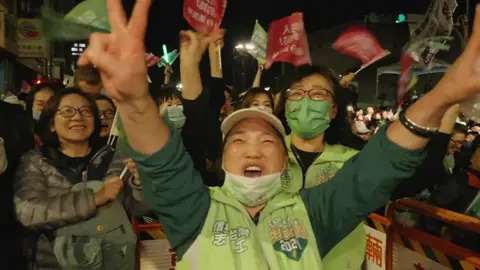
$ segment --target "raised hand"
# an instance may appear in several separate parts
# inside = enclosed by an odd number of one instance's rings
[[[124,159],[124,163],[127,167],[129,171],[134,177],[134,184],[139,185],[140,185],[140,179],[139,175],[138,170],[134,161],[130,158],[129,158],[125,160]]]
[[[437,91],[441,94],[443,101],[448,101],[449,104],[461,103],[476,94],[480,92],[480,7],[478,4],[476,8],[476,13],[473,26],[473,32],[466,48],[461,55],[448,70],[435,89]]]
[[[218,42],[219,40],[223,39],[224,30],[220,30],[213,34],[206,36],[202,34],[194,32],[195,31],[180,31],[180,61],[181,65],[193,65],[197,66],[199,64],[206,49],[209,44]]]
[[[101,206],[111,201],[115,200],[115,199],[120,191],[122,190],[123,186],[123,181],[118,177],[113,177],[104,182],[104,183],[100,190],[95,193],[95,198],[96,204],[97,206]]]
[[[342,77],[340,81],[340,85],[343,87],[348,87],[352,81],[353,81],[356,76],[356,74],[354,73],[350,73]]]
[[[223,48],[225,44],[224,43],[224,36],[225,32],[222,28],[219,33],[214,36],[214,37],[210,39],[209,46],[209,52],[212,53],[218,53],[219,49],[221,51]]]
[[[111,34],[97,33],[91,35],[88,47],[79,59],[77,64],[82,65],[94,64],[97,67],[100,73],[102,81],[108,95],[120,103],[124,101],[133,101],[148,96],[147,66],[145,62],[145,50],[144,41],[148,17],[148,11],[152,0],[136,0],[132,15],[128,22],[121,0],[107,0],[107,5],[108,15],[112,30]]]

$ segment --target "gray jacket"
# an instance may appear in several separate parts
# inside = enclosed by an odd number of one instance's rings
[[[127,157],[122,153],[113,151],[107,148],[101,148],[86,166],[76,171],[62,167],[62,160],[56,158],[54,154],[50,154],[44,151],[32,150],[23,156],[17,171],[14,190],[15,194],[14,200],[17,217],[21,224],[28,229],[36,231],[41,234],[38,240],[35,257],[37,267],[57,268],[57,263],[52,251],[52,241],[55,234],[55,230],[69,224],[75,224],[86,220],[95,215],[97,210],[94,193],[91,189],[84,189],[80,191],[72,191],[73,182],[67,179],[82,177],[86,170],[88,176],[87,180],[106,180],[112,177],[120,175],[125,166],[123,160]],[[123,193],[123,205],[128,213],[135,216],[144,214],[148,208],[141,202],[142,198],[141,189],[125,182]]]

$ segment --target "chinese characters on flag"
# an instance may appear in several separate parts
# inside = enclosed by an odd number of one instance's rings
[[[307,64],[311,64],[311,60],[310,55],[307,38],[304,26],[302,13],[295,13],[290,16],[275,21],[270,24],[268,35],[267,55],[266,64],[266,69],[270,68],[274,62],[287,62],[297,66]]]
[[[227,3],[227,0],[184,0],[183,13],[184,17],[192,27],[199,33],[208,34],[215,31],[219,29],[224,15]]]
[[[362,26],[351,26],[344,31],[338,38],[332,46],[335,49],[341,53],[348,55],[360,60],[362,63],[361,69],[365,68],[373,63],[386,56],[391,53],[388,51],[383,49],[373,34],[370,33],[366,27]]]

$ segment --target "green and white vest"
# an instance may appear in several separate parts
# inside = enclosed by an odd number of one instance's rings
[[[316,238],[313,231],[304,203],[299,195],[282,192],[269,201],[260,214],[258,224],[254,223],[245,209],[236,199],[221,188],[210,188],[211,198],[211,205],[202,231],[183,257],[181,261],[177,263],[177,269],[181,269],[262,270],[269,269],[273,270],[294,269],[301,270],[322,269],[322,264],[316,242]]]
[[[358,152],[357,150],[341,145],[330,145],[325,143],[324,151],[313,163],[307,170],[305,182],[305,188],[310,188],[327,182],[343,167],[344,163]],[[291,137],[287,136],[285,139],[288,149],[289,167],[287,172],[282,179],[282,184],[287,191],[295,193],[296,192],[303,188],[303,175],[301,166],[299,165],[295,156],[291,149]]]
[[[366,233],[362,222],[357,228],[348,235],[331,250],[323,259],[324,270],[360,269],[364,259],[366,248]],[[357,150],[341,145],[330,145],[325,143],[324,151],[313,163],[307,170],[305,182],[305,188],[311,188],[329,181],[343,166],[346,161],[359,152]],[[282,175],[282,184],[288,192],[298,192],[303,186],[303,176],[302,169],[291,149],[291,137],[287,136],[285,139],[288,149],[289,167],[287,172]]]

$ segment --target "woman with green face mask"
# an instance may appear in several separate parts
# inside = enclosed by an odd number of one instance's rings
[[[346,110],[345,104],[339,102],[341,93],[339,82],[326,68],[306,66],[299,68],[293,81],[285,94],[285,115],[292,132],[286,139],[289,158],[289,167],[286,181],[288,190],[292,192],[307,188],[311,188],[329,181],[349,158],[355,155],[358,151],[340,144],[340,137],[351,131],[342,127],[347,127],[345,114]],[[345,259],[346,250],[354,250],[353,255],[361,258],[365,251],[366,245],[365,241],[366,237],[363,225],[361,224],[331,250],[324,259],[328,269],[345,269],[349,267],[353,269],[360,269],[363,260]],[[350,265],[345,265],[348,261]]]
[[[286,139],[290,159],[290,184],[288,189],[293,192],[306,188],[310,188],[326,182],[333,177],[348,159],[358,152],[354,149],[341,145],[341,139],[351,131],[346,120],[345,110],[346,102],[342,102],[344,93],[340,89],[338,80],[328,69],[320,67],[304,66],[298,69],[288,90],[284,93],[285,107],[285,115],[289,126],[292,132]]]

